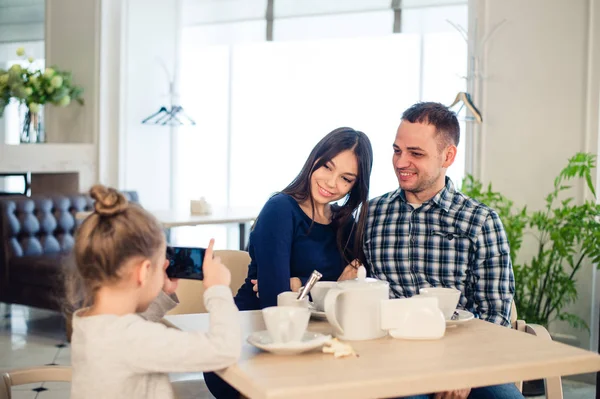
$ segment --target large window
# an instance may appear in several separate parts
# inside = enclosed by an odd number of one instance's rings
[[[178,206],[185,207],[191,198],[205,197],[214,206],[261,206],[271,194],[285,187],[299,171],[310,150],[326,133],[340,126],[349,126],[365,132],[372,141],[375,158],[372,176],[371,197],[396,189],[397,183],[391,163],[393,138],[403,110],[416,101],[435,101],[450,104],[459,91],[466,91],[467,43],[441,16],[466,27],[467,5],[445,7],[442,13],[434,7],[406,10],[402,14],[403,33],[393,34],[394,13],[375,1],[369,4],[381,7],[377,10],[356,8],[340,14],[310,15],[293,9],[294,2],[277,0],[272,42],[265,42],[266,23],[263,19],[240,22],[229,22],[183,27],[181,73],[181,101],[199,124],[181,129],[179,134],[176,180]],[[458,159],[448,173],[458,183],[464,174],[464,146],[461,142]],[[205,239],[216,234],[217,229],[211,228],[178,235],[181,240]],[[233,236],[229,239],[233,248],[236,242]],[[224,227],[218,234],[227,235]]]
[[[395,188],[397,184],[391,165],[391,147],[399,118],[399,112],[418,99],[420,74],[418,61],[420,57],[419,37],[412,35],[389,36],[374,38],[262,43],[249,46],[239,46],[234,49],[232,107],[231,175],[229,188],[231,205],[240,206],[246,203],[260,205],[275,191],[283,188],[295,177],[312,148],[326,133],[340,126],[349,126],[365,132],[371,138],[375,157],[371,195],[378,195]],[[418,62],[404,62],[413,58]]]

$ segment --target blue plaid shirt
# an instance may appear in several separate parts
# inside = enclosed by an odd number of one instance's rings
[[[514,278],[508,241],[502,224],[497,213],[488,207],[468,197],[456,190],[451,180],[447,177],[445,187],[430,200],[415,209],[407,202],[404,192],[400,189],[386,194],[370,201],[365,238],[364,250],[372,276],[390,282],[390,297],[410,297],[418,293],[421,287],[454,287],[462,292],[458,306],[474,313],[476,317],[501,325],[510,326],[510,314],[514,291]]]

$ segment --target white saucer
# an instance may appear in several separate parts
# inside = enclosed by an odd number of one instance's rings
[[[327,320],[326,313],[323,311],[319,311],[315,309],[309,309],[311,313],[311,317],[315,319],[322,320]]]
[[[323,311],[317,310],[312,302],[310,302],[308,308],[311,314],[311,317],[318,320],[327,320],[326,313]]]
[[[474,319],[474,315],[470,312],[465,310],[459,309],[455,309],[458,314],[458,316],[459,316],[457,320],[446,320],[446,325],[449,326],[457,325],[471,320]]]
[[[280,343],[273,343],[271,336],[267,330],[254,332],[247,339],[248,343],[261,349],[277,355],[291,355],[301,353],[322,347],[325,342],[331,339],[331,335],[324,335],[319,333],[307,331],[300,342]]]

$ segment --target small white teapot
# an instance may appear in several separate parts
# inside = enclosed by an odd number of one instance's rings
[[[388,282],[371,278],[341,281],[335,287],[330,289],[325,297],[324,306],[327,319],[334,328],[334,335],[342,340],[365,340],[376,339],[384,336],[388,333],[381,328],[381,302],[389,299],[389,286]]]

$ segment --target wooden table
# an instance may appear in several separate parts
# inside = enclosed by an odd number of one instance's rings
[[[165,229],[186,226],[208,225],[229,224],[238,224],[239,230],[239,249],[244,250],[246,246],[246,240],[248,225],[257,218],[260,210],[253,208],[234,208],[230,209],[218,209],[207,215],[192,215],[188,212],[178,211],[150,211],[159,221]],[[79,220],[85,219],[92,212],[78,212],[75,217]]]
[[[278,356],[267,353],[245,343],[239,364],[217,373],[226,381],[246,396],[254,399],[269,398],[384,398],[443,391],[468,387],[486,386],[540,378],[594,372],[600,370],[600,358],[598,354],[552,341],[547,341],[531,335],[478,320],[473,320],[461,325],[447,329],[445,337],[440,340],[428,341],[399,340],[388,337],[373,341],[350,342],[360,357],[334,359],[332,355],[316,351],[294,356]],[[207,331],[209,320],[209,314],[167,316],[167,320],[178,328],[187,331]],[[242,328],[244,341],[251,332],[265,329],[261,312],[242,312]],[[310,322],[309,331],[331,333],[330,325],[325,322]]]

